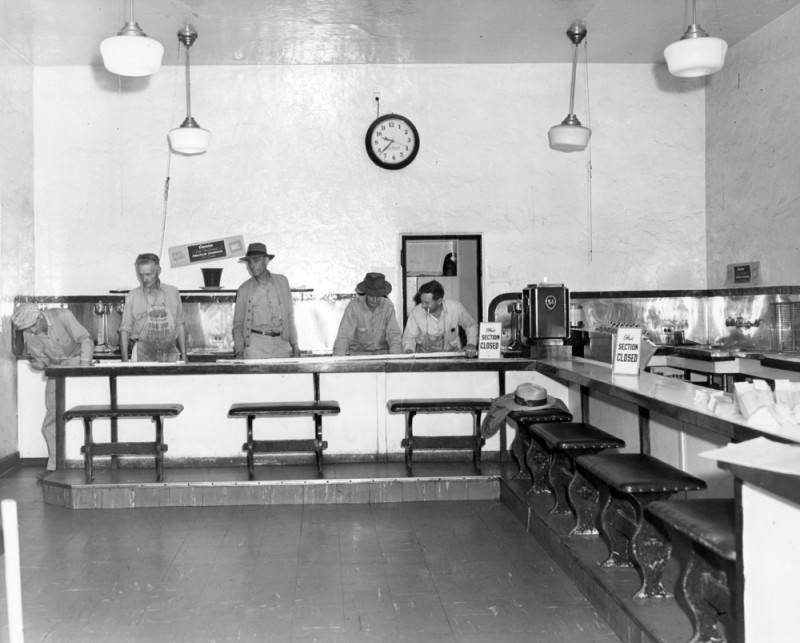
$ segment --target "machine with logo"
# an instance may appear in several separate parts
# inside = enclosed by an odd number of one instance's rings
[[[569,312],[570,305],[569,296],[569,290],[562,284],[539,283],[526,286],[522,293],[522,311],[523,321],[522,328],[525,341],[528,345],[543,344],[554,344],[563,345],[563,340],[570,337]]]

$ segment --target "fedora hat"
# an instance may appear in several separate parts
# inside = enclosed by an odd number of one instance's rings
[[[385,274],[374,272],[366,273],[364,280],[357,285],[356,289],[360,294],[378,297],[387,295],[391,292],[392,288],[391,284],[385,280]]]
[[[239,261],[246,261],[251,258],[260,257],[266,257],[271,260],[276,256],[273,254],[269,254],[264,243],[256,242],[248,245],[247,251],[244,257],[240,258]]]

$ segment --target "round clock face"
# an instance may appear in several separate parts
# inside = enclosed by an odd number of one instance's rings
[[[418,132],[409,119],[396,114],[387,114],[376,119],[368,128],[365,140],[367,152],[371,160],[380,167],[387,169],[400,169],[410,164],[416,156],[420,145]]]

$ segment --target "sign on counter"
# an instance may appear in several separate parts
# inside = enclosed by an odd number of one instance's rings
[[[612,372],[613,375],[622,374],[627,375],[631,374],[638,375],[639,371],[640,353],[642,338],[642,328],[618,328],[615,338],[615,345],[613,353]]]
[[[170,267],[182,267],[192,264],[241,256],[245,255],[245,246],[243,236],[239,235],[221,239],[190,243],[184,245],[169,247]]]
[[[502,357],[501,352],[501,322],[481,322],[479,326],[478,351],[478,358],[491,359],[497,359]]]

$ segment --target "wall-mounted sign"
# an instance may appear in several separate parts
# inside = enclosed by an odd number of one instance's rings
[[[245,252],[244,236],[238,235],[221,239],[197,242],[172,247],[168,249],[171,268],[180,267],[198,263],[218,260],[233,257],[243,256]]]
[[[486,359],[493,358],[501,358],[501,328],[502,324],[499,322],[481,322],[479,326],[478,351],[478,357]]]
[[[639,371],[640,355],[642,336],[642,328],[619,328],[616,333],[614,350],[613,354],[612,371],[613,375],[624,374],[633,374],[638,375]]]
[[[725,285],[732,286],[743,286],[756,285],[760,284],[760,262],[749,262],[738,264],[727,264],[726,279]]]

